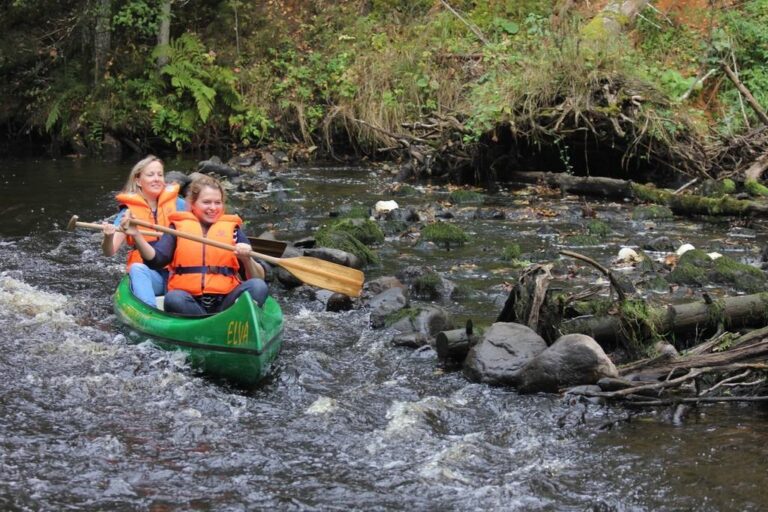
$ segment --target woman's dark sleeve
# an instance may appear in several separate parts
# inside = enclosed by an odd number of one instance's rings
[[[151,260],[145,260],[145,263],[151,268],[158,270],[162,269],[168,265],[172,261],[176,246],[176,239],[175,235],[169,234],[164,234],[159,240],[151,244],[155,250],[155,257]]]

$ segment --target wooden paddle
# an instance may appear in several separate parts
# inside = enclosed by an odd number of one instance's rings
[[[254,251],[274,257],[282,257],[283,254],[288,244],[286,242],[268,239],[253,237],[248,237],[250,243]],[[73,231],[76,227],[99,231],[103,229],[102,224],[96,223],[80,222],[78,216],[74,215],[70,220],[66,228],[69,231]],[[140,230],[143,236],[161,237],[162,233],[155,231],[150,231]],[[122,231],[120,228],[116,231]]]
[[[73,215],[68,224],[66,228],[69,231],[73,231],[76,227],[99,231],[103,231],[103,225],[98,223],[94,223],[82,222],[78,220],[80,218],[76,215]],[[153,232],[141,230],[139,231],[145,236],[160,237],[162,234],[158,232]],[[122,232],[122,230],[118,228],[117,231]]]
[[[254,257],[283,268],[304,283],[347,295],[356,297],[360,295],[365,275],[359,270],[317,258],[304,256],[285,258],[278,258],[261,253],[251,251],[250,256]],[[132,224],[152,229],[226,250],[233,250],[234,246],[154,224],[137,219],[129,219]]]

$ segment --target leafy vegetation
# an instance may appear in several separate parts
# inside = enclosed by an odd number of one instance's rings
[[[300,143],[333,151],[337,145],[373,156],[393,144],[402,126],[449,115],[461,121],[465,142],[476,141],[504,125],[555,141],[561,163],[571,173],[573,165],[570,143],[540,121],[569,98],[572,115],[591,109],[615,116],[625,96],[615,104],[595,105],[594,91],[620,84],[649,100],[642,109],[646,132],[663,143],[685,131],[684,116],[699,121],[697,128],[705,135],[712,126],[723,133],[736,133],[755,124],[756,118],[728,80],[702,79],[722,62],[730,63],[764,109],[768,105],[768,0],[747,0],[733,7],[711,8],[693,18],[646,8],[632,32],[587,52],[580,29],[595,12],[579,7],[554,26],[552,2],[540,0],[449,1],[455,12],[432,0],[343,0],[327,3],[282,0],[259,2],[189,0],[182,6],[172,2],[170,44],[158,45],[162,2],[127,0],[112,2],[108,19],[110,42],[102,62],[96,62],[96,5],[89,3],[17,0],[6,5],[0,23],[0,74],[5,95],[0,121],[6,128],[5,147],[29,135],[70,145],[78,139],[89,150],[97,152],[104,134],[114,133],[180,150],[210,147]]]

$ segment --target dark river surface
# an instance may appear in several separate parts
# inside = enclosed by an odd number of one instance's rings
[[[115,212],[112,198],[133,162],[116,164],[87,160],[0,161],[0,510],[269,510],[768,510],[768,409],[753,406],[713,405],[693,410],[680,425],[666,408],[634,415],[619,407],[589,405],[554,395],[522,396],[511,390],[470,383],[458,372],[441,370],[433,352],[394,347],[388,330],[371,330],[366,310],[328,314],[314,302],[272,285],[286,316],[285,343],[273,375],[255,390],[239,390],[195,376],[178,354],[159,351],[150,343],[130,344],[112,312],[110,297],[123,271],[123,258],[105,259],[100,254],[98,233],[64,230],[73,213],[85,221],[100,221]],[[503,211],[503,216],[481,215],[477,206],[459,209],[454,221],[469,231],[473,242],[455,251],[432,250],[393,236],[381,249],[382,267],[365,270],[369,279],[425,262],[470,291],[464,299],[444,305],[460,319],[473,318],[487,325],[501,309],[500,285],[515,278],[497,256],[506,243],[517,241],[530,261],[552,258],[563,234],[582,231],[578,197],[547,200],[548,215],[536,215],[529,194],[506,191],[487,198],[482,209]],[[289,241],[305,236],[341,205],[369,205],[386,198],[387,178],[369,169],[320,166],[285,169],[283,187],[235,198],[232,207],[254,226],[270,224]],[[581,251],[607,264],[620,246],[659,234],[755,262],[765,237],[759,229],[678,219],[652,223],[632,220],[626,204],[589,202],[615,230],[606,244]],[[445,201],[446,191],[425,187],[417,197],[396,198],[402,207]],[[194,161],[167,161],[166,170],[190,171]]]

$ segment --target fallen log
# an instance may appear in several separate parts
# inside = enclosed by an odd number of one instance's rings
[[[526,184],[535,184],[542,183],[549,186],[558,188],[564,192],[592,196],[621,198],[632,197],[632,185],[630,181],[604,177],[583,177],[575,176],[564,173],[534,172],[536,171],[524,172],[520,171],[513,174],[514,181]]]
[[[611,198],[631,198],[667,206],[675,213],[684,214],[747,216],[768,214],[768,203],[755,201],[741,200],[726,196],[715,198],[692,194],[680,194],[675,191],[613,178],[597,177],[581,177],[560,173],[532,172],[517,172],[512,176],[515,182],[530,184],[540,183],[559,188],[562,192]]]
[[[683,304],[657,307],[649,306],[642,330],[655,333],[659,336],[695,332],[701,333],[709,329],[715,330],[721,322],[730,328],[737,329],[743,327],[763,327],[768,321],[768,295],[761,293],[743,296],[727,297],[708,305],[705,301]],[[605,347],[624,346],[628,344],[637,343],[638,339],[628,339],[628,335],[642,336],[643,333],[626,325],[626,319],[618,315],[586,316],[565,320],[558,327],[561,334],[578,333],[590,335],[600,344]]]
[[[472,345],[476,343],[479,339],[473,332],[472,322],[469,319],[465,328],[451,330],[439,332],[436,336],[435,343],[435,349],[439,359],[442,361],[451,361],[462,362],[466,357]]]

